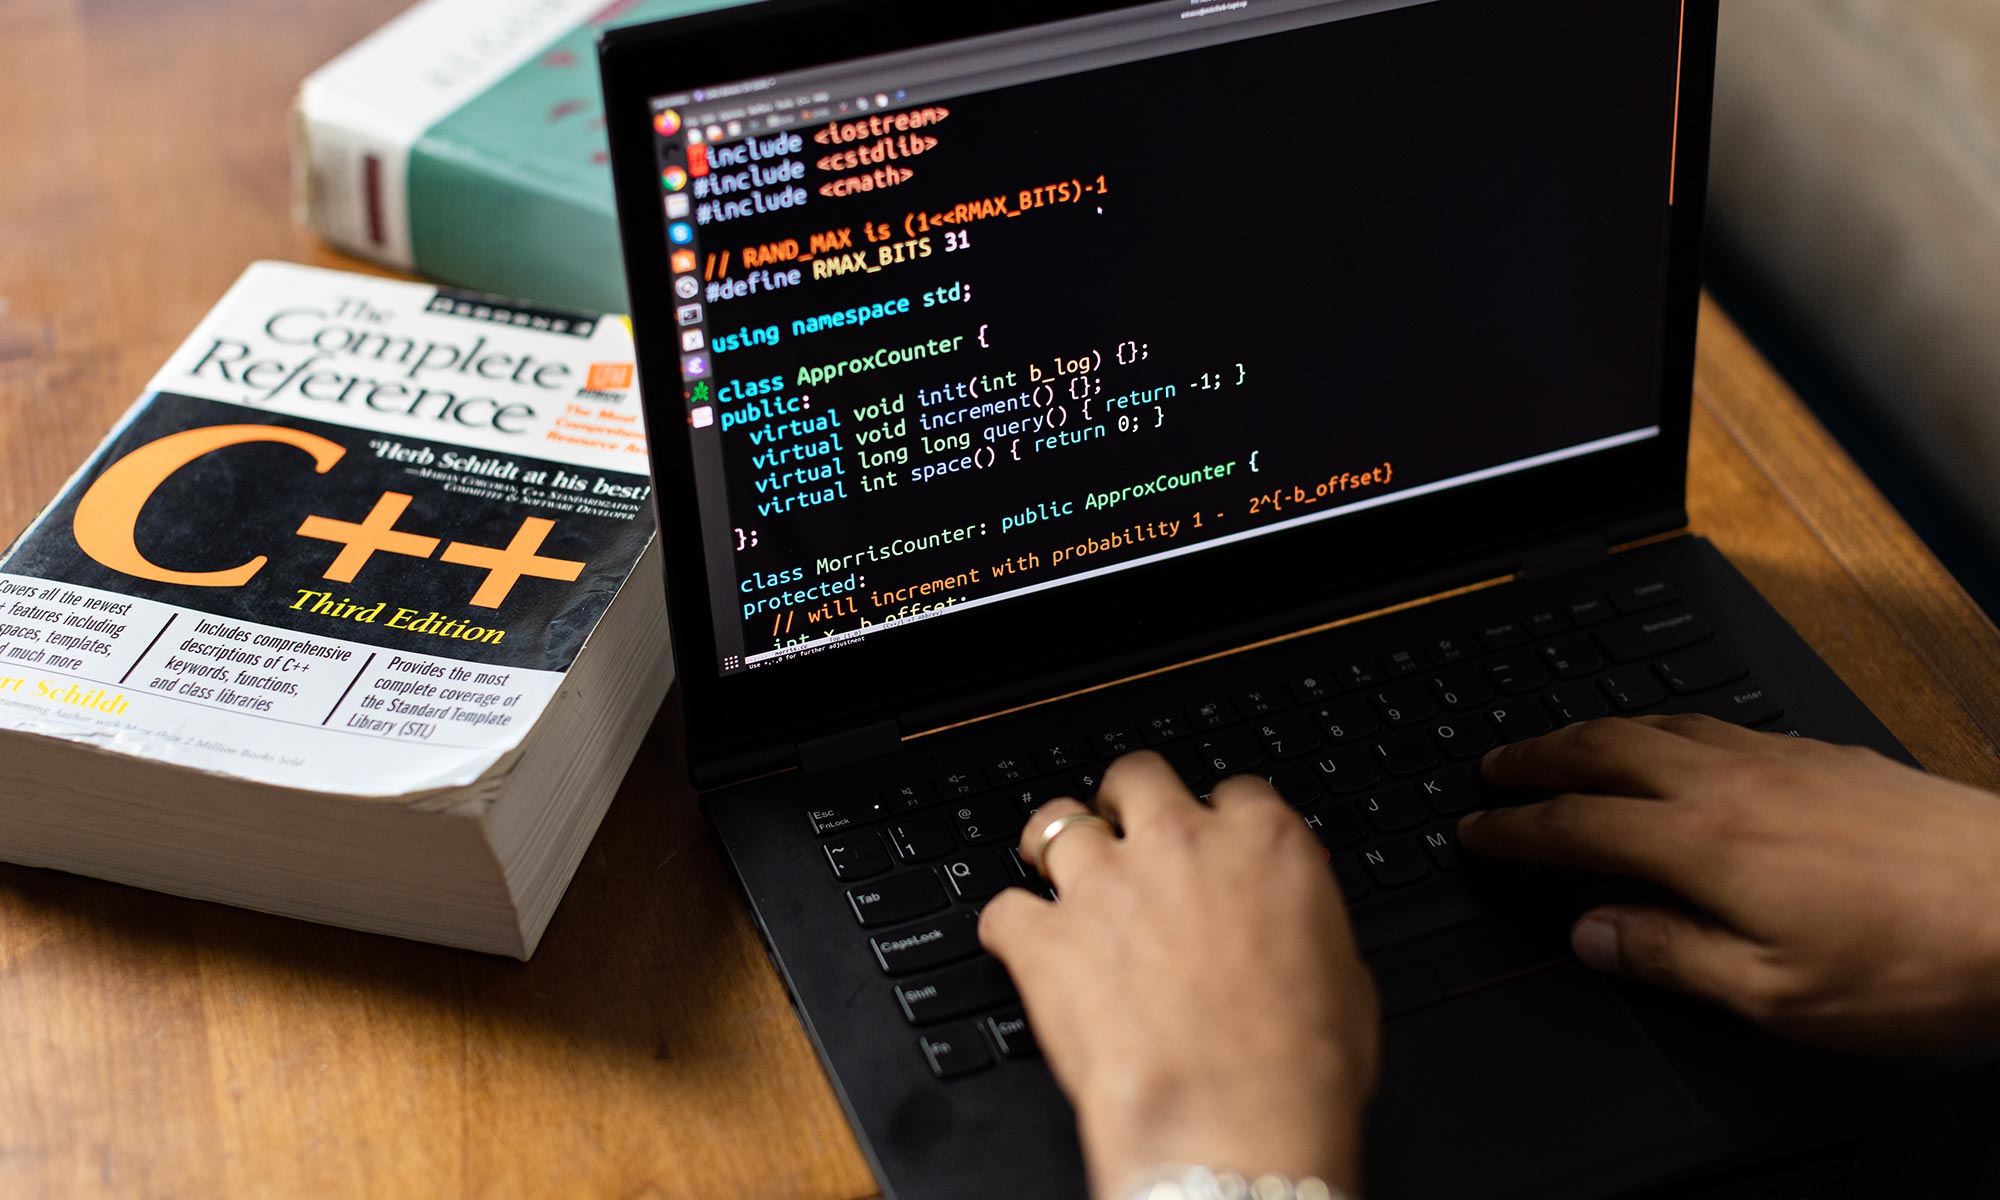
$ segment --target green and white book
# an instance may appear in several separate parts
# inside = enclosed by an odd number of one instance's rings
[[[294,111],[294,177],[301,219],[335,246],[363,257],[462,287],[608,313],[627,310],[598,79],[595,40],[600,29],[722,7],[737,0],[424,0],[303,80]]]

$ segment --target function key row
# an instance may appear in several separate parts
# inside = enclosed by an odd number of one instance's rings
[[[1596,655],[1588,640],[1579,635],[1563,639],[1561,635],[1609,621],[1618,616],[1644,612],[1678,601],[1678,591],[1662,580],[1621,589],[1609,598],[1595,597],[1533,611],[1518,619],[1488,624],[1477,631],[1477,639],[1445,638],[1432,641],[1422,649],[1391,652],[1380,665],[1362,664],[1337,668],[1325,676],[1300,681],[1293,689],[1300,703],[1323,699],[1335,692],[1372,687],[1387,680],[1452,666],[1474,657],[1542,641],[1536,652],[1565,677],[1575,678],[1597,669],[1587,664]]]
[[[907,783],[890,788],[875,797],[860,797],[831,801],[808,809],[808,819],[814,835],[825,838],[874,821],[930,807],[942,800],[964,800],[1073,766],[1088,766],[1094,759],[1076,743],[1063,743],[1036,750],[1032,757],[1002,757],[980,773],[964,770],[948,772],[927,783]]]
[[[1519,696],[1605,672],[1608,659],[1621,664],[1654,660],[1654,670],[1676,695],[1689,695],[1742,677],[1742,669],[1713,647],[1695,651],[1713,636],[1704,619],[1684,609],[1647,610],[1672,603],[1676,593],[1666,584],[1646,584],[1606,602],[1621,610],[1638,608],[1633,615],[1607,619],[1588,635],[1570,632],[1529,644],[1528,628],[1554,628],[1533,614],[1518,626],[1522,641],[1511,641],[1514,626],[1483,629],[1482,640],[1501,649],[1482,663],[1460,662],[1434,670],[1420,651],[1395,652],[1389,657],[1409,674],[1392,682],[1361,665],[1348,670],[1343,689],[1364,678],[1372,680],[1359,695],[1335,695],[1332,676],[1307,676],[1289,689],[1303,707],[1294,711],[1277,689],[1249,689],[1231,698],[1202,701],[1184,713],[1160,713],[1074,741],[1051,742],[1023,755],[1002,755],[981,767],[952,770],[924,783],[903,783],[876,796],[848,799],[810,810],[810,827],[821,838],[940,800],[967,799],[988,791],[1206,733],[1218,735],[1194,750],[1204,772],[1228,774],[1268,757],[1281,760],[1305,755],[1327,740],[1337,744],[1368,739],[1383,728],[1404,729],[1493,704],[1497,696]],[[1584,688],[1557,688],[1548,701],[1555,720],[1566,722],[1652,707],[1663,699],[1654,680],[1621,668],[1599,680],[1611,707]],[[1530,736],[1539,721],[1497,708],[1488,715],[1505,741]],[[1437,723],[1441,739],[1460,734],[1459,725],[1448,720]],[[1449,638],[1432,645],[1439,657],[1460,648]],[[1241,721],[1252,721],[1249,746],[1242,730],[1220,731]],[[1476,739],[1447,746],[1473,754]]]
[[[1211,781],[1246,772],[1262,772],[1274,780],[1295,775],[1308,762],[1335,795],[1357,790],[1385,776],[1410,776],[1443,762],[1474,759],[1499,744],[1534,738],[1562,726],[1609,715],[1656,710],[1699,711],[1745,726],[1763,725],[1782,717],[1782,709],[1754,684],[1745,683],[1742,664],[1710,645],[1664,658],[1649,667],[1619,667],[1591,681],[1558,684],[1538,695],[1505,699],[1486,693],[1487,704],[1477,710],[1442,712],[1402,697],[1389,707],[1393,713],[1424,712],[1420,724],[1387,729],[1372,709],[1349,697],[1200,737],[1154,746],[1192,788],[1201,792]],[[1065,795],[1087,800],[1096,791],[1102,772],[1092,769],[1043,777],[956,800],[953,805],[908,812],[871,800],[810,810],[814,827],[824,838],[885,817],[895,817],[886,830],[887,841],[846,837],[826,847],[837,878],[856,879],[882,872],[894,861],[913,862],[937,858],[957,845],[1011,845],[1027,815],[1046,801]]]

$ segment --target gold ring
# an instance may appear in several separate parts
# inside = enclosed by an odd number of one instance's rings
[[[1080,826],[1095,825],[1115,837],[1117,832],[1110,822],[1095,813],[1081,812],[1066,815],[1049,822],[1043,831],[1034,858],[1034,866],[1047,877],[1045,869],[1050,848],[1059,835]]]

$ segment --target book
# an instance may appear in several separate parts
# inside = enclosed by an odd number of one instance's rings
[[[600,28],[717,8],[735,0],[424,0],[307,77],[298,91],[293,120],[295,206],[304,222],[342,250],[463,287],[601,311],[627,310],[597,70],[595,39]]]
[[[251,266],[180,347],[94,453],[0,559],[0,859],[328,923],[524,958],[531,954],[673,678],[630,330],[623,318],[516,303],[453,289],[265,261]]]

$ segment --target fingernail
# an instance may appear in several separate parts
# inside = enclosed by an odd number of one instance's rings
[[[1476,810],[1463,815],[1457,827],[1461,835],[1486,814],[1482,811]]]
[[[1607,917],[1587,917],[1578,923],[1572,932],[1572,946],[1579,960],[1587,967],[1595,971],[1606,973],[1614,972],[1618,965],[1618,930],[1615,922]]]
[[[1481,758],[1480,767],[1482,772],[1491,765],[1506,752],[1507,746],[1499,746],[1485,753]]]

